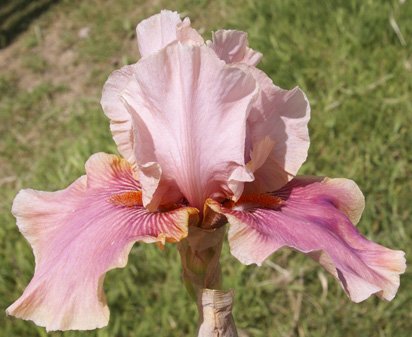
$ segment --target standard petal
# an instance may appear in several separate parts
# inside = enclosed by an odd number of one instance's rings
[[[117,145],[119,153],[130,163],[134,166],[136,162],[134,150],[133,151],[134,143],[132,121],[131,117],[127,109],[121,100],[121,93],[127,85],[133,78],[134,75],[133,66],[127,65],[118,70],[115,71],[110,75],[103,88],[101,103],[103,109],[106,115],[110,120],[110,127],[114,140]]]
[[[202,207],[205,199],[212,195],[240,195],[244,186],[235,179],[250,180],[254,177],[247,173],[244,160],[244,154],[246,119],[256,94],[256,82],[252,76],[237,68],[228,66],[222,61],[208,47],[183,44],[177,42],[166,47],[157,53],[142,59],[135,66],[135,80],[130,82],[123,92],[122,97],[133,118],[133,126],[135,130],[135,149],[140,169],[139,175],[144,193],[145,206],[155,207],[167,194],[168,190],[178,191],[195,207]]]
[[[207,204],[215,211],[225,215],[230,223],[229,241],[232,254],[244,264],[255,263],[259,265],[271,254],[280,248],[286,246],[305,253],[316,260],[338,279],[344,289],[353,301],[360,302],[374,294],[389,300],[393,299],[399,286],[399,275],[405,271],[405,260],[403,252],[389,249],[368,240],[360,234],[351,222],[358,221],[364,206],[364,198],[356,184],[352,181],[344,179],[330,179],[301,178],[293,180],[280,190],[272,194],[262,195],[258,198],[249,198],[245,195],[231,208],[224,207],[210,199]]]
[[[130,65],[126,65],[120,69],[112,72],[105,84],[102,93],[101,104],[105,113],[110,120],[110,127],[114,140],[117,145],[119,153],[130,163],[134,166],[136,162],[134,150],[134,132],[131,117],[126,107],[123,103],[121,94],[128,84],[134,77],[134,67]],[[161,13],[155,15],[141,22],[136,28],[140,51],[143,57],[159,50],[168,44],[177,40],[189,44],[204,44],[203,39],[197,31],[190,26],[190,18],[185,18],[182,22],[178,13],[162,9]]]
[[[263,72],[256,68],[238,65],[242,69],[249,72],[253,75],[260,87],[258,98],[253,105],[247,123],[247,136],[245,153],[246,161],[252,160],[251,167],[257,167],[254,173],[255,181],[245,184],[245,192],[267,192],[279,189],[295,176],[303,163],[306,159],[309,146],[308,124],[310,117],[310,105],[305,95],[298,87],[291,90],[285,90],[275,86],[270,78]],[[263,155],[267,156],[263,164],[256,166],[252,157],[259,158],[262,163]],[[272,142],[267,141],[268,137]]]
[[[177,26],[176,36],[178,41],[182,42],[183,43],[196,44],[200,45],[204,44],[204,40],[201,36],[195,29],[191,28],[191,24],[190,19],[186,17],[182,22],[182,23]]]
[[[253,66],[257,65],[260,61],[262,57],[262,54],[248,47],[248,42],[247,33],[241,31],[231,30],[217,30],[219,31],[213,32],[212,41],[207,41],[207,45],[212,49],[213,49],[220,59],[224,60],[227,63],[244,63],[248,65]]]
[[[187,18],[182,22],[178,13],[167,10],[163,10],[158,14],[154,15],[144,20],[137,25],[136,30],[138,47],[141,57],[144,57],[158,51],[167,45],[178,40],[182,42],[195,43],[203,44],[203,39],[197,31],[190,27],[190,20]]]
[[[143,208],[139,183],[134,179],[131,167],[125,160],[116,156],[100,153],[92,156],[86,164],[86,174],[64,190],[53,192],[43,192],[31,190],[21,190],[13,203],[13,213],[16,217],[18,227],[32,246],[36,263],[35,274],[21,297],[6,310],[8,314],[21,318],[34,321],[37,325],[44,326],[49,330],[87,330],[104,326],[108,323],[109,312],[103,291],[104,275],[108,270],[126,265],[128,254],[134,242],[178,241],[187,235],[188,222],[196,220],[198,210],[191,208],[179,208],[163,213],[150,213]]]

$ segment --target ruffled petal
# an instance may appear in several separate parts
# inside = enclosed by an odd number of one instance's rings
[[[405,263],[404,252],[389,249],[368,240],[359,233],[352,223],[358,222],[364,206],[364,197],[354,181],[343,179],[331,179],[299,178],[293,180],[277,192],[252,198],[245,195],[231,208],[208,199],[208,204],[213,210],[226,216],[230,224],[229,241],[232,254],[244,264],[255,263],[259,265],[271,254],[280,248],[286,246],[305,253],[317,261],[336,278],[353,301],[360,302],[374,294],[388,300],[393,299],[399,286],[399,274],[403,273],[406,267]]]
[[[308,124],[310,117],[310,106],[305,94],[297,87],[291,90],[285,90],[275,86],[270,78],[263,72],[256,68],[238,65],[242,69],[253,75],[260,87],[258,98],[253,105],[247,123],[247,136],[245,152],[246,161],[255,161],[252,157],[259,158],[260,165],[251,165],[254,169],[255,181],[245,184],[245,192],[267,192],[279,189],[295,176],[303,163],[306,159],[310,142],[309,139]]]
[[[110,128],[119,152],[125,159],[134,166],[136,162],[134,150],[134,132],[131,117],[126,107],[121,100],[121,94],[128,84],[134,77],[134,66],[127,65],[113,72],[109,77],[104,86],[102,94],[101,103],[103,109],[105,113],[110,120]],[[141,22],[136,28],[139,47],[141,56],[146,56],[159,50],[168,44],[177,40],[189,44],[203,44],[204,40],[197,31],[190,26],[190,18],[185,18],[182,22],[178,13],[162,9],[161,13],[155,15]]]
[[[127,85],[129,81],[133,80],[134,75],[133,66],[127,65],[118,70],[115,71],[110,75],[103,88],[101,102],[102,107],[106,115],[110,120],[110,128],[115,142],[118,148],[119,153],[133,166],[136,164],[136,160],[134,150],[134,140],[132,122],[131,117],[127,109],[121,100],[121,93]]]
[[[23,190],[16,196],[13,206],[13,213],[16,217],[18,227],[32,246],[36,263],[35,274],[21,297],[6,310],[8,314],[21,318],[34,321],[37,325],[44,326],[49,330],[87,330],[104,326],[108,323],[109,312],[103,291],[104,275],[109,269],[126,266],[128,253],[135,241],[153,242],[178,241],[187,235],[188,221],[196,221],[198,210],[191,208],[179,208],[162,213],[150,213],[143,208],[139,183],[134,179],[131,167],[125,160],[116,156],[100,153],[92,156],[86,164],[86,174],[64,190],[53,192],[44,192],[32,190]]]
[[[195,29],[191,28],[191,24],[190,19],[187,17],[184,19],[181,24],[178,24],[176,32],[176,38],[179,42],[191,44],[200,45],[204,44],[204,40],[202,37]]]
[[[182,22],[178,13],[167,10],[163,10],[158,14],[154,15],[144,20],[137,25],[136,30],[138,47],[141,57],[144,57],[156,52],[163,48],[167,45],[175,41],[197,44],[202,44],[204,43],[203,39],[197,31],[190,27],[190,20],[187,18]]]
[[[256,82],[252,76],[237,68],[228,66],[222,61],[208,47],[175,43],[167,46],[157,53],[142,59],[135,66],[135,79],[123,90],[122,97],[132,116],[135,133],[135,149],[139,167],[139,177],[143,190],[145,206],[155,208],[160,201],[165,202],[163,198],[170,197],[169,191],[180,191],[192,206],[201,208],[207,197],[214,195],[229,195],[240,196],[243,189],[243,181],[253,179],[245,167],[244,156],[246,119],[256,94]]]
[[[248,65],[253,66],[257,65],[260,61],[262,57],[262,54],[248,47],[248,42],[247,33],[241,31],[231,30],[217,30],[219,31],[213,32],[212,41],[208,41],[206,42],[209,47],[215,51],[219,58],[223,60],[227,63],[244,63]]]

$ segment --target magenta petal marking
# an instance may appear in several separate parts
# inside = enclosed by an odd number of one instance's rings
[[[344,179],[330,179],[296,178],[273,194],[284,201],[274,208],[257,208],[256,204],[251,208],[246,204],[238,203],[231,210],[209,200],[210,207],[226,216],[230,224],[229,239],[232,254],[244,264],[255,263],[259,265],[271,254],[284,246],[292,248],[307,254],[316,260],[338,279],[350,298],[357,303],[374,294],[388,300],[393,299],[399,286],[399,276],[405,269],[404,252],[392,250],[370,241],[360,234],[351,222],[357,222],[364,207],[364,198],[356,184],[352,181]]]
[[[126,266],[128,253],[135,241],[153,242],[178,241],[187,235],[187,227],[192,215],[196,218],[197,210],[192,208],[179,208],[165,213],[150,213],[141,206],[140,184],[133,176],[131,166],[124,160],[116,156],[100,153],[92,156],[86,163],[86,176],[81,177],[66,189],[55,192],[43,192],[31,190],[23,190],[16,196],[13,206],[13,213],[17,219],[17,225],[32,246],[36,262],[35,274],[21,297],[7,309],[7,313],[17,317],[34,321],[37,325],[44,326],[49,330],[64,330],[73,329],[86,330],[104,326],[108,323],[109,312],[103,291],[104,275],[109,269]]]

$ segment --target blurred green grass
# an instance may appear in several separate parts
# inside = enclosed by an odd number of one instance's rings
[[[45,330],[30,323],[4,316],[4,309],[19,296],[31,278],[34,265],[31,249],[18,231],[10,211],[13,197],[20,188],[29,187],[44,190],[62,189],[84,172],[83,163],[94,151],[117,152],[99,104],[102,85],[111,71],[137,59],[134,31],[135,23],[163,8],[175,9],[190,17],[194,26],[210,39],[210,31],[219,28],[241,29],[249,33],[250,45],[265,54],[261,66],[279,86],[290,88],[298,84],[308,95],[312,108],[310,154],[300,173],[353,178],[366,195],[367,207],[358,228],[368,237],[390,247],[402,249],[411,257],[412,147],[412,3],[408,1],[316,1],[302,0],[182,1],[156,1],[154,5],[144,1],[68,1],[61,1],[38,18],[8,47],[0,51],[0,310],[0,337],[47,336]],[[226,286],[236,289],[235,319],[244,336],[350,336],[409,337],[412,330],[412,278],[409,270],[402,276],[400,291],[393,302],[385,302],[372,298],[360,304],[351,303],[333,279],[306,257],[287,250],[277,253],[261,268],[243,266],[232,258],[225,245],[222,263]],[[49,336],[194,336],[197,320],[196,309],[181,284],[179,260],[174,245],[162,251],[151,245],[137,244],[132,251],[127,268],[108,272],[105,287],[111,312],[108,328],[87,332],[50,333]],[[403,37],[394,31],[397,25]]]

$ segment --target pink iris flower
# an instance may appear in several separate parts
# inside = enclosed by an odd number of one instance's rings
[[[241,263],[261,265],[266,258],[284,246],[302,252],[318,262],[336,278],[351,300],[359,303],[374,294],[387,300],[393,300],[399,286],[399,275],[405,271],[404,252],[386,248],[367,239],[359,233],[355,226],[364,208],[364,198],[358,186],[351,180],[295,176],[307,156],[309,144],[308,125],[310,112],[309,101],[301,89],[284,90],[275,85],[267,75],[256,67],[262,55],[249,47],[246,33],[233,30],[220,30],[214,33],[211,41],[204,41],[187,18],[182,21],[176,12],[162,11],[140,23],[136,29],[140,60],[113,72],[104,86],[101,102],[121,157],[103,153],[93,154],[85,164],[86,174],[62,191],[45,192],[26,189],[19,192],[12,207],[19,229],[33,247],[36,265],[33,278],[20,298],[7,309],[8,314],[33,321],[49,330],[92,329],[108,324],[109,312],[103,291],[104,274],[113,268],[124,267],[133,244],[138,241],[149,243],[182,242],[190,238],[189,228],[197,227],[213,231],[229,224],[228,237],[231,252]]]

